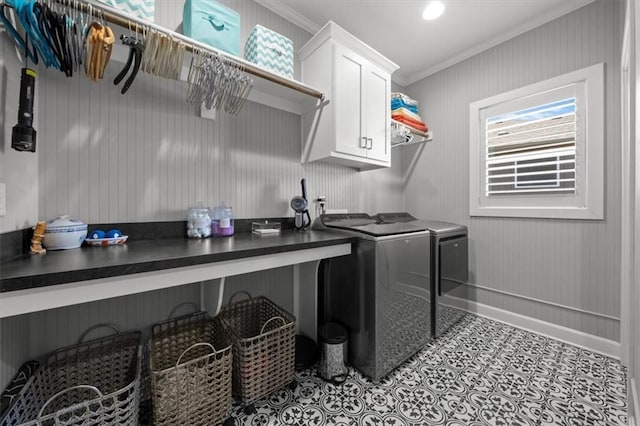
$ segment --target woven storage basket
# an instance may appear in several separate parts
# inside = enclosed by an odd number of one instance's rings
[[[295,370],[295,318],[265,297],[257,297],[233,303],[222,308],[219,315],[225,328],[233,343],[233,393],[245,403],[250,403],[270,394],[293,381]]]
[[[19,425],[37,426],[62,425],[66,426],[89,425],[138,425],[138,415],[141,348],[140,342],[141,338],[140,332],[131,332],[94,340],[61,349],[49,355],[47,360],[29,381],[5,416],[0,422],[0,426]]]
[[[151,395],[150,356],[152,339],[148,339],[143,345],[141,370],[140,391],[140,425],[150,425],[153,423],[152,419],[153,415],[151,403],[152,396]],[[177,305],[172,309],[168,315],[167,321],[160,322],[152,326],[152,333],[155,328],[157,333],[175,331],[175,326],[188,323],[191,315],[201,313],[198,305],[193,302],[185,302]],[[178,312],[186,308],[190,309],[190,313],[181,318],[173,315]],[[176,321],[169,321],[173,319]]]
[[[150,374],[154,425],[214,425],[222,423],[227,417],[231,404],[231,373],[232,369],[231,346],[218,319],[209,317],[203,312],[164,321],[153,326],[150,347]]]

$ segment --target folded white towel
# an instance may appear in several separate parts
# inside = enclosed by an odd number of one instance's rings
[[[405,104],[417,106],[418,102],[417,101],[402,93],[398,92],[392,92],[391,94],[391,98],[398,98],[402,99]]]

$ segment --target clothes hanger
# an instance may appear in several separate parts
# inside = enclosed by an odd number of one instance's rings
[[[49,21],[48,11],[49,11],[47,3],[39,4],[41,3],[34,3],[32,11],[37,20],[37,27],[42,39],[46,43],[42,47],[46,46],[51,49],[51,53],[55,56],[57,64],[61,62],[55,45],[53,29],[51,24]]]
[[[96,82],[104,77],[104,72],[110,59],[115,38],[113,31],[110,27],[105,24],[103,15],[101,20],[97,18],[89,25],[89,33],[87,38],[90,48],[87,70],[87,75],[92,81]]]
[[[232,64],[225,59],[224,57],[221,61],[223,65],[223,71],[221,77],[221,81],[222,87],[220,91],[220,95],[216,101],[216,109],[227,111],[226,106],[229,98],[235,90],[235,86],[234,71]]]
[[[36,66],[38,63],[38,58],[37,51],[32,40],[31,43],[31,49],[29,49],[29,42],[22,39],[19,33],[13,26],[9,20],[5,13],[5,7],[12,7],[5,3],[0,3],[0,22],[6,29],[9,35],[21,52],[25,52],[28,59],[30,59]]]
[[[214,109],[219,110],[227,91],[228,79],[228,71],[226,61],[224,57],[216,56],[215,76],[215,80],[213,82],[214,95],[212,99],[212,104]]]
[[[113,46],[115,43],[115,35],[112,29],[108,26],[103,26],[102,40],[101,38],[102,49],[99,56],[100,60],[99,65],[99,77],[101,80],[104,76],[104,73],[109,62],[111,57]]]
[[[205,79],[203,87],[204,91],[203,96],[203,101],[206,108],[209,109],[215,108],[216,99],[219,94],[220,86],[220,79],[221,75],[220,70],[220,63],[217,55],[211,55],[205,65],[204,71],[205,73]]]
[[[76,50],[74,44],[75,40],[74,34],[75,22],[71,17],[71,11],[69,6],[61,6],[64,28],[64,35],[66,50],[68,56],[69,66],[69,72],[71,77],[76,69]]]
[[[229,85],[223,106],[222,106],[225,112],[230,112],[232,105],[239,90],[239,79],[237,73],[237,66],[230,64],[228,64],[228,69],[229,69],[227,78],[229,82]]]
[[[84,17],[85,15],[81,11],[78,5],[78,0],[73,0],[75,13],[74,17],[75,27],[75,43],[77,51],[76,53],[77,59],[77,71],[79,71],[82,67],[84,59],[83,52],[84,31],[86,28]]]
[[[193,88],[194,66],[196,54],[195,46],[192,43],[191,48],[192,55],[191,57],[189,67],[187,74],[186,83],[187,81],[187,102],[189,102],[190,95],[192,94]]]
[[[46,66],[61,69],[60,59],[55,49],[54,43],[52,39],[52,34],[49,32],[46,21],[46,10],[48,5],[30,0],[24,1],[21,10],[22,18],[27,22],[23,25],[26,31],[30,32],[30,37],[35,37],[40,54]]]
[[[154,75],[155,59],[157,55],[157,31],[151,27],[146,35],[144,43],[144,50],[142,62],[142,68],[144,72]]]
[[[102,79],[107,66],[110,60],[114,44],[116,40],[115,35],[112,29],[107,25],[102,11],[100,11],[103,27],[102,37],[101,40],[102,48],[99,53],[100,62],[99,63],[99,78]]]
[[[86,75],[91,79],[91,75],[93,71],[94,65],[92,64],[93,56],[93,45],[96,41],[95,36],[95,32],[102,27],[94,18],[93,13],[93,7],[90,3],[88,6],[89,14],[86,27],[84,34],[83,51],[83,55],[85,71]]]
[[[194,105],[199,105],[204,102],[205,90],[207,83],[208,76],[207,65],[211,59],[207,53],[202,48],[194,48],[194,52],[196,52],[195,62],[195,66],[193,74],[192,85],[193,90],[189,99],[187,100]]]
[[[99,23],[94,21],[89,25],[87,39],[88,48],[87,59],[85,67],[87,76],[92,80],[96,81],[95,75],[96,75],[95,69],[96,67],[96,54],[97,52],[96,45],[98,42],[97,32],[102,30],[102,28]]]
[[[234,85],[235,83],[233,73],[233,67],[227,62],[225,57],[222,62],[224,64],[222,73],[221,78],[221,83],[222,87],[220,91],[220,95],[216,101],[216,109],[226,111],[226,106],[229,98],[232,94],[234,90]]]
[[[244,74],[244,67],[240,64],[236,64],[235,76],[236,82],[236,90],[228,105],[227,112],[236,115],[239,113],[241,105],[243,104],[245,92],[247,87],[247,80]]]
[[[89,41],[90,25],[92,17],[92,5],[88,3],[87,8],[88,14],[84,17],[86,20],[83,19],[82,34],[82,43],[81,41],[82,49],[81,58],[84,66],[85,74],[88,74],[89,48]]]
[[[192,54],[186,80],[188,88],[187,93],[186,101],[191,104],[191,98],[193,94],[195,88],[195,84],[196,62],[197,53],[196,49],[195,44],[191,44],[191,50]]]
[[[179,81],[181,77],[183,67],[184,57],[186,50],[186,44],[180,40],[177,40],[177,48],[178,50],[174,60],[175,68],[175,74],[174,72],[175,80]]]
[[[18,15],[25,31],[29,36],[43,61],[46,67],[54,67],[59,69],[60,65],[58,59],[53,50],[49,39],[49,35],[43,25],[43,10],[40,4],[31,0],[19,0]]]
[[[66,25],[64,15],[62,15],[55,10],[50,8],[45,4],[43,7],[45,28],[49,35],[48,41],[53,49],[60,65],[59,69],[69,77],[72,75],[70,56],[67,48],[66,33]]]
[[[155,72],[157,76],[162,77],[166,77],[167,75],[168,63],[170,55],[171,41],[169,37],[164,34],[159,33],[158,55],[157,55]]]
[[[168,59],[168,73],[167,78],[175,80],[179,80],[182,68],[183,59],[184,53],[184,45],[181,41],[177,39],[172,36],[170,40],[171,40],[171,54]]]

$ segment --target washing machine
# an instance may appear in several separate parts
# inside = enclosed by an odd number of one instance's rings
[[[363,213],[349,214],[325,214],[315,220],[313,229],[354,236],[352,254],[320,261],[318,275],[318,325],[336,321],[346,327],[349,333],[348,348],[348,362],[375,381],[379,380],[425,346],[431,338],[431,302],[430,263],[425,260],[431,249],[431,233],[422,226],[405,223],[378,223],[378,219]]]
[[[452,325],[465,315],[465,311],[453,306],[451,297],[464,301],[468,300],[468,288],[466,284],[468,280],[468,231],[466,226],[447,222],[428,220],[420,220],[406,212],[398,212],[394,213],[380,213],[376,216],[381,223],[396,224],[402,223],[427,229],[430,233],[430,258],[432,310],[431,331],[433,337],[438,337],[448,330]]]

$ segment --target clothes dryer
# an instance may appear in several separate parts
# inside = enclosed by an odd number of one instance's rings
[[[417,219],[407,212],[399,212],[397,213],[379,213],[377,217],[381,223],[402,223],[427,229],[430,233],[431,239],[430,245],[431,297],[432,310],[431,331],[433,337],[438,337],[446,331],[466,313],[462,309],[451,306],[449,297],[455,297],[464,301],[468,300],[468,288],[466,284],[468,279],[468,231],[466,226],[447,222]]]

